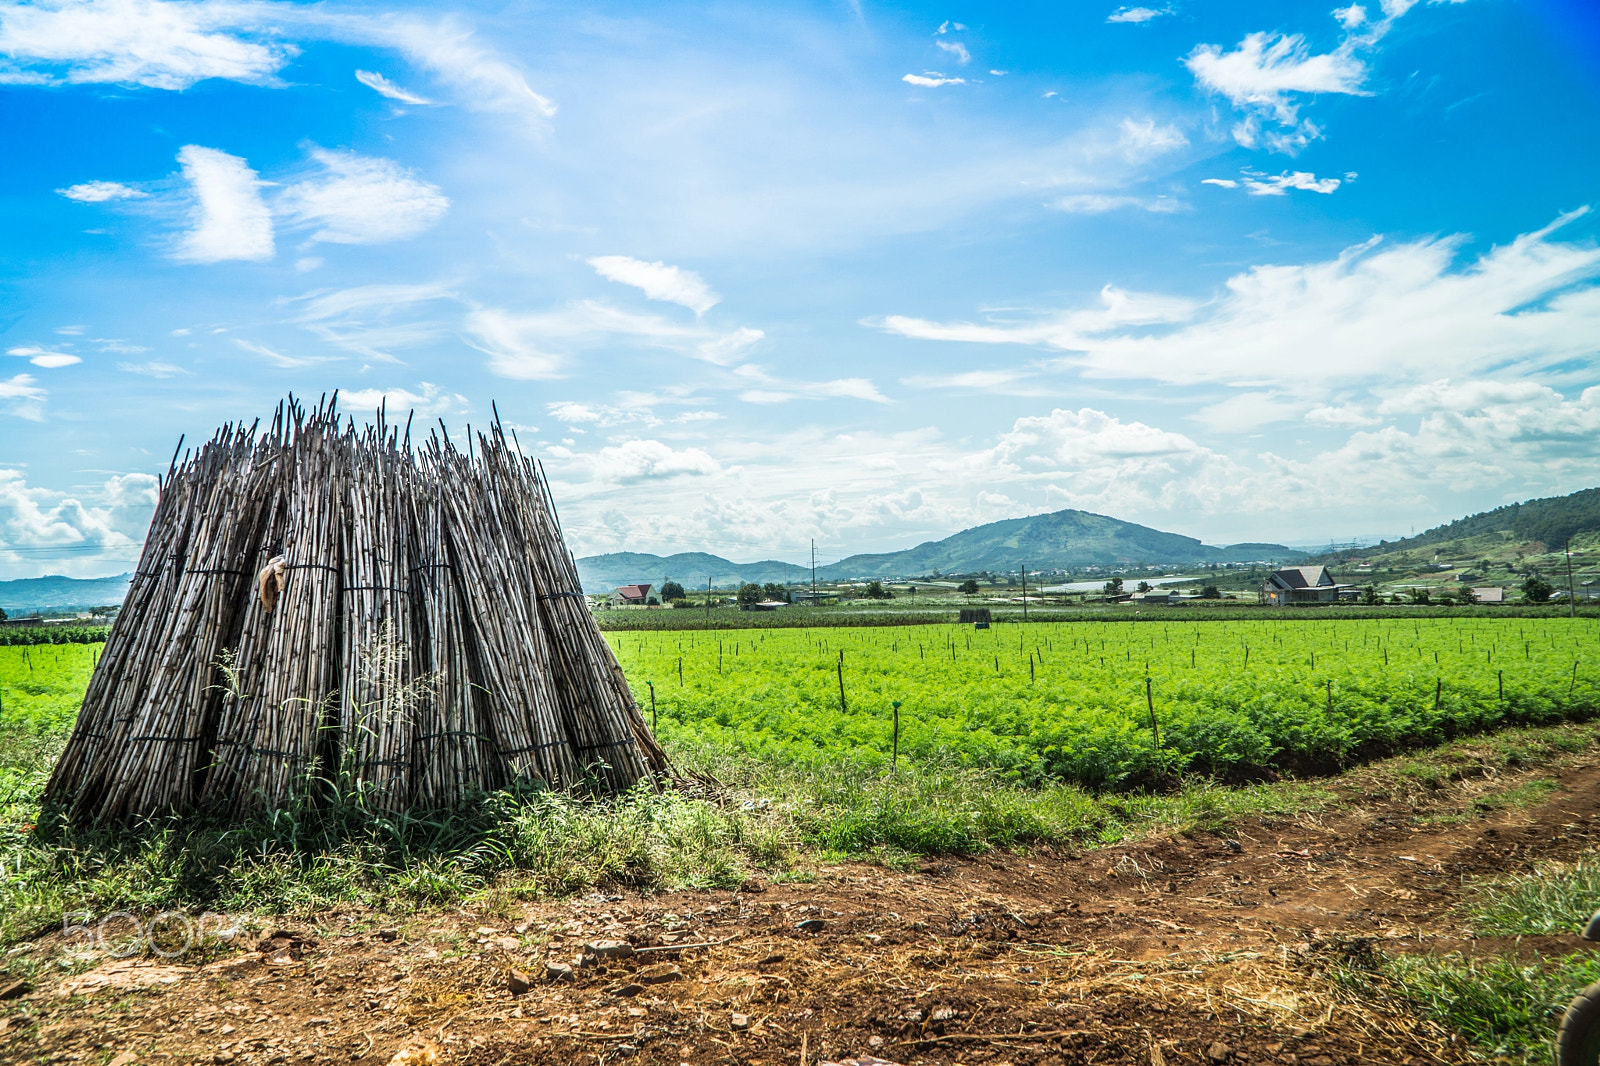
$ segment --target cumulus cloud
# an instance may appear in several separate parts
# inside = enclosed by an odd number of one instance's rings
[[[0,81],[27,83],[112,83],[170,90],[186,89],[202,80],[217,78],[255,84],[274,82],[274,75],[297,51],[293,45],[262,31],[265,11],[256,5],[164,2],[160,0],[45,0],[35,3],[10,5],[0,11],[0,53],[8,61],[0,70]]]
[[[322,175],[292,184],[279,197],[275,204],[291,224],[316,228],[310,239],[329,243],[368,244],[414,237],[434,225],[448,209],[449,201],[436,186],[421,181],[391,160],[317,148],[310,155],[324,169]]]
[[[31,421],[43,421],[43,406],[48,391],[38,386],[35,378],[24,372],[7,379],[0,379],[0,410],[8,415]]]
[[[106,573],[108,561],[119,567],[136,558],[156,501],[158,479],[142,472],[109,477],[88,500],[29,485],[22,470],[0,467],[0,560],[11,573]]]
[[[357,80],[385,97],[407,104],[419,106],[431,105],[435,102],[410,91],[394,83],[380,73],[357,69],[354,74]]]
[[[1330,194],[1337,190],[1344,182],[1337,178],[1318,179],[1315,174],[1307,172],[1283,172],[1275,176],[1254,171],[1246,170],[1241,181],[1250,196],[1282,196],[1291,189]],[[1201,184],[1208,184],[1230,189],[1240,188],[1241,180],[1213,178],[1202,179]],[[1349,173],[1344,180],[1353,180],[1355,175]]]
[[[109,181],[90,181],[55,190],[59,195],[78,202],[87,203],[97,203],[117,200],[147,197],[146,193],[126,185]]]
[[[407,413],[412,412],[429,419],[452,413],[464,413],[471,408],[466,398],[428,382],[420,382],[416,392],[405,388],[342,390],[340,394],[341,409],[348,411],[375,413],[380,407],[384,408],[390,424],[403,424]]]
[[[901,81],[916,86],[933,88],[946,85],[965,84],[965,79],[958,77],[947,77],[940,73],[930,71],[923,75],[909,74],[904,74]]]
[[[1201,180],[1201,184],[1208,184],[1230,189],[1239,188],[1239,182],[1232,179],[1209,178]]]
[[[261,196],[259,178],[244,159],[210,148],[187,144],[177,155],[195,202],[191,212],[190,227],[173,255],[182,262],[213,263],[228,260],[265,261],[274,255],[274,236],[271,216]]]
[[[871,323],[896,334],[923,339],[1036,346],[1061,352],[1054,365],[1100,377],[1183,383],[1389,381],[1435,376],[1446,367],[1466,374],[1511,367],[1527,372],[1593,356],[1595,336],[1600,336],[1600,247],[1554,239],[1559,226],[1586,212],[1575,212],[1546,227],[1459,263],[1465,237],[1442,237],[1390,244],[1378,239],[1347,249],[1334,259],[1298,265],[1260,265],[1229,278],[1218,297],[1206,302],[1104,289],[1099,306],[1024,318],[993,316],[986,322],[943,323],[895,315]]]
[[[610,255],[592,257],[586,261],[605,279],[641,289],[649,299],[676,303],[702,315],[720,301],[720,297],[712,291],[698,273],[658,261],[648,262],[627,256]]]
[[[677,477],[710,475],[719,472],[719,465],[710,455],[698,448],[675,449],[659,440],[631,440],[618,445],[604,447],[590,459],[590,468],[596,480],[623,484]]]
[[[1136,6],[1118,8],[1107,19],[1107,23],[1140,23],[1147,22],[1165,15],[1173,14],[1173,10],[1170,6],[1159,9]]]

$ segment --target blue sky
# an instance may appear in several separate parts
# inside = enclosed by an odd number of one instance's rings
[[[267,414],[280,396],[340,390],[353,412],[409,406],[454,428],[487,419],[491,400],[546,461],[575,551],[707,549],[738,559],[893,549],[999,518],[1076,506],[1220,542],[1265,539],[1302,543],[1400,533],[1517,499],[1568,492],[1600,482],[1600,251],[1592,205],[1600,194],[1600,14],[1576,0],[992,5],[758,4],[421,5],[49,0],[0,9],[0,522],[0,577],[128,570],[176,437]]]

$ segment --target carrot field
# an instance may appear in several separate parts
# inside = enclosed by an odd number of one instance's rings
[[[704,743],[764,758],[792,761],[845,758],[879,764],[895,758],[894,703],[900,702],[899,759],[998,769],[1024,782],[1067,781],[1104,789],[1192,771],[1239,779],[1283,770],[1314,771],[1508,725],[1586,718],[1600,710],[1600,623],[1590,618],[1268,620],[1225,622],[1070,622],[997,625],[987,630],[944,626],[607,634],[647,715],[653,698],[659,733],[670,748]]]

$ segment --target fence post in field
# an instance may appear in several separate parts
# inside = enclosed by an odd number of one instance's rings
[[[847,705],[846,701],[845,688],[842,675],[842,653],[841,658],[837,666],[837,671],[840,699],[841,713],[847,713]]]
[[[898,741],[900,729],[900,701],[892,701],[893,715],[892,766],[897,769],[898,755]]]
[[[1152,678],[1147,676],[1145,680],[1146,686],[1147,705],[1149,713],[1152,731],[1153,745],[1159,750],[1159,736],[1157,722],[1153,705],[1153,683]]]
[[[653,732],[656,728],[657,718],[656,700],[653,681],[646,681],[650,691],[651,709],[651,726]]]

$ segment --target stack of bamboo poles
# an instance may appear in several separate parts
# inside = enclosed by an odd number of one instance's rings
[[[443,808],[514,783],[617,792],[668,769],[667,759],[650,734],[614,657],[588,612],[542,471],[495,425],[463,454],[441,430],[417,448],[379,412],[376,425],[358,428],[327,401],[309,410],[292,399],[279,407],[270,428],[230,426],[168,469],[138,570],[89,686],[78,723],[48,786],[47,800],[77,820],[105,820],[218,807],[234,814],[295,804],[353,800],[377,809]],[[281,597],[262,594],[263,569],[286,577]]]

